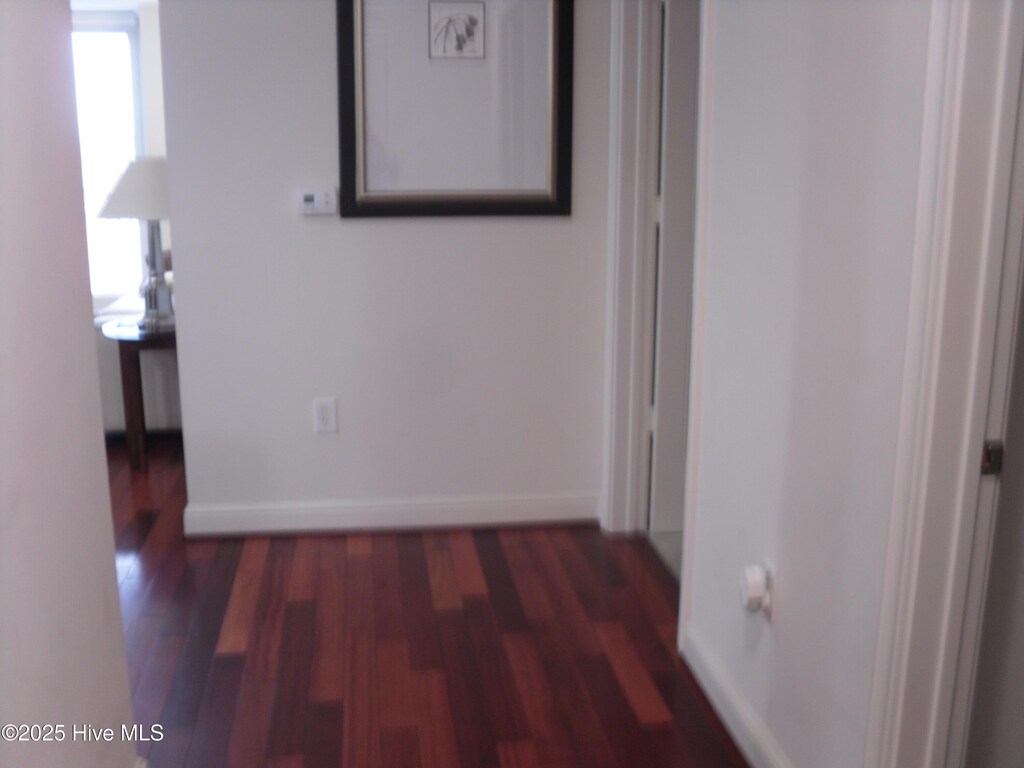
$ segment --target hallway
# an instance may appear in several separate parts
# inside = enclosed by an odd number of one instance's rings
[[[176,766],[502,766],[608,766],[738,767],[745,765],[686,668],[674,656],[677,585],[645,542],[637,538],[605,538],[594,526],[183,541],[182,525],[185,489],[180,442],[166,437],[151,446],[148,469],[132,473],[123,443],[113,440],[107,444],[120,589],[136,718],[145,730],[162,724],[164,739],[139,745],[153,768]]]

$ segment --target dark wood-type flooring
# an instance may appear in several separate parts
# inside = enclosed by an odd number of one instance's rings
[[[163,725],[165,739],[138,745],[153,767],[314,768],[329,766],[396,768],[556,767],[595,768],[662,766],[708,768],[746,765],[675,651],[677,585],[643,539],[604,537],[596,527],[572,527],[183,540],[182,513],[186,498],[180,441],[166,438],[151,441],[147,468],[131,471],[123,441],[107,442],[121,600],[137,723]]]

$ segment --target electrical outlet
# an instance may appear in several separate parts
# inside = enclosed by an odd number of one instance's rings
[[[338,431],[337,416],[337,406],[335,398],[315,398],[313,401],[313,428],[315,433],[329,433]]]

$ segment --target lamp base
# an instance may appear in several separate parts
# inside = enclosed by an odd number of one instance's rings
[[[161,273],[155,280],[152,276],[142,285],[142,291],[145,301],[145,313],[138,323],[139,327],[145,331],[154,332],[169,331],[175,329],[175,318],[173,310],[170,288]]]
[[[147,273],[140,289],[145,301],[145,313],[138,326],[146,332],[172,331],[175,326],[175,320],[170,287],[166,282],[162,259],[163,252],[158,220],[147,221],[148,227],[149,250],[145,261]]]

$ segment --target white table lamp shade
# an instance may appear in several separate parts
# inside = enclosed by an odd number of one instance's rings
[[[166,161],[164,157],[140,157],[130,163],[110,193],[98,216],[105,218],[131,218],[155,221],[168,218],[168,211],[166,177]]]

